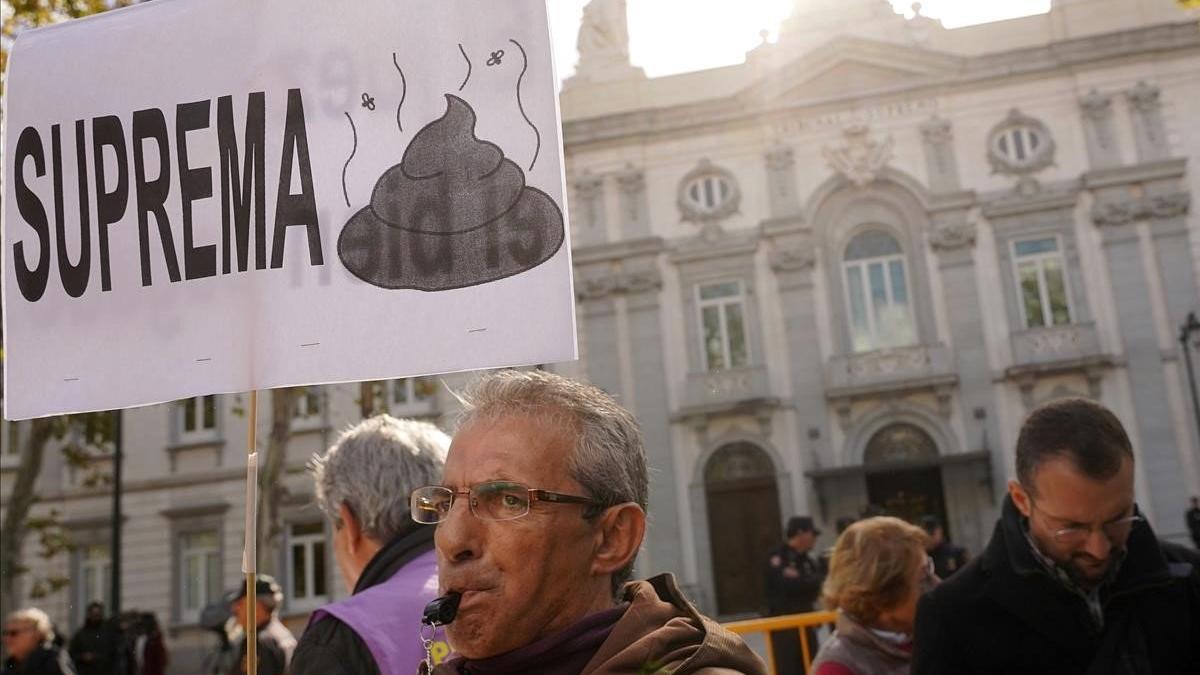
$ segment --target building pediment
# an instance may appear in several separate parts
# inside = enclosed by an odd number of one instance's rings
[[[964,58],[918,47],[856,37],[839,37],[812,51],[790,58],[775,54],[764,54],[764,73],[745,92],[748,96],[768,104],[809,103],[910,87],[941,80],[947,76],[962,71]],[[770,60],[780,65],[765,66]]]

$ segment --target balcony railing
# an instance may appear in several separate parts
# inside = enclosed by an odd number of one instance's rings
[[[1089,360],[1100,356],[1101,351],[1097,330],[1092,322],[1048,327],[1035,328],[1013,333],[1011,337],[1015,367],[1064,364]]]
[[[770,398],[769,382],[765,366],[754,366],[750,367],[710,372],[688,373],[684,395],[684,407],[688,410],[736,406]]]
[[[827,394],[834,396],[865,391],[923,386],[945,379],[954,377],[953,354],[949,348],[941,344],[884,349],[858,354],[835,356],[828,361],[826,372]]]

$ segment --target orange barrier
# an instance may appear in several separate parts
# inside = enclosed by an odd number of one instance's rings
[[[811,672],[811,665],[815,652],[816,645],[809,646],[807,628],[816,628],[827,624],[832,625],[836,623],[837,613],[832,611],[814,612],[740,621],[723,624],[725,628],[740,635],[755,633],[763,633],[767,650],[769,671],[772,675],[776,672],[774,651],[770,636],[770,632],[790,629],[799,631],[803,662],[806,672]]]

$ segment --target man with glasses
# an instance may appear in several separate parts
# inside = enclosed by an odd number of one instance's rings
[[[1016,481],[1010,481],[1000,520],[985,552],[922,599],[918,609],[912,673],[920,675],[968,675],[972,673],[1088,673],[1200,673],[1200,557],[1183,547],[1158,540],[1134,501],[1134,456],[1129,438],[1115,414],[1095,402],[1068,398],[1042,406],[1026,419],[1016,445]]]
[[[52,623],[45,612],[36,608],[26,608],[12,612],[5,618],[3,640],[7,657],[3,664],[3,674],[8,675],[76,675],[76,670],[68,654],[54,643],[55,635]]]
[[[645,533],[648,476],[641,434],[632,416],[598,388],[541,371],[500,371],[486,376],[461,397],[464,407],[440,483],[415,490],[411,498],[412,518],[418,522],[435,526],[440,592],[462,594],[455,619],[445,628],[455,657],[435,668],[437,674],[472,673],[765,673],[764,665],[739,638],[702,615],[683,597],[670,573],[629,584],[634,559]]]

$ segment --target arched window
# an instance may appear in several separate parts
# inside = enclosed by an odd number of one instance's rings
[[[905,256],[896,238],[881,230],[872,230],[856,235],[847,246],[843,260],[844,281],[852,345],[855,352],[915,344],[917,339],[907,279]]]
[[[864,452],[864,464],[873,464],[899,462],[936,458],[939,454],[933,439],[921,427],[908,423],[894,423],[875,433],[868,442]]]

